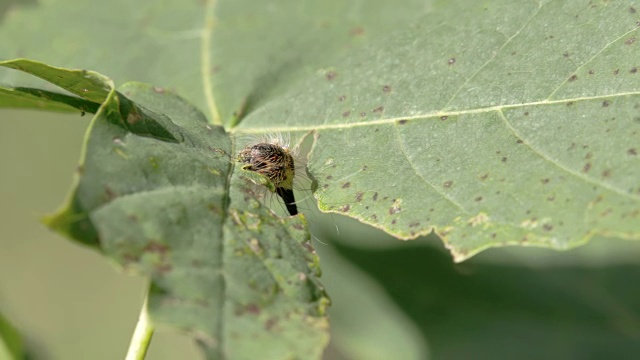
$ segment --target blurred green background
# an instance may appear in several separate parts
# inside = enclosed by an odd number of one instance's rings
[[[488,251],[462,264],[453,264],[437,237],[421,238],[411,242],[402,242],[336,215],[321,215],[308,204],[307,210],[323,268],[323,280],[334,302],[331,312],[332,344],[325,354],[327,359],[482,359],[509,358],[530,359],[635,359],[640,351],[640,294],[637,284],[640,273],[640,243],[597,237],[587,246],[567,252],[527,248],[509,248]],[[105,259],[93,251],[79,246],[47,230],[38,220],[61,204],[70,186],[89,116],[0,110],[0,310],[22,333],[32,359],[118,359],[124,356],[142,302],[146,284],[144,279],[121,274]],[[152,342],[148,359],[198,359],[199,352],[189,339],[180,334],[159,329]]]

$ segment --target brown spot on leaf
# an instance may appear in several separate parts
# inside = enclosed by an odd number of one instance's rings
[[[255,315],[259,315],[261,312],[261,310],[259,306],[255,304],[248,304],[245,308],[246,312]]]
[[[630,6],[628,9],[629,13],[636,13],[636,9],[635,8]]]
[[[265,323],[265,330],[272,330],[277,323],[278,322],[276,318],[269,318]]]
[[[152,89],[155,92],[160,94],[164,94],[165,93],[165,89],[161,87],[153,86]]]
[[[578,78],[576,74],[572,75],[571,77],[569,77],[568,81],[572,82],[576,80],[578,79],[576,78]]]
[[[372,201],[377,201],[378,197],[378,192],[375,192],[372,198],[374,200]]]
[[[610,104],[610,102],[606,100],[602,102],[602,107],[608,107]]]
[[[447,120],[448,118],[448,116],[442,116],[439,118],[443,121]]]
[[[117,194],[109,186],[105,185],[104,186],[105,195],[108,202],[116,198],[117,196]]]
[[[590,69],[592,70],[589,70],[588,74],[591,75],[595,74],[594,73],[594,70]]]
[[[127,115],[127,123],[130,125],[134,125],[139,122],[143,118],[141,114],[140,115],[134,107],[131,112]]]
[[[545,178],[541,180],[542,184],[546,184],[549,183],[550,179],[549,178]]]
[[[631,148],[627,150],[627,154],[633,156],[638,155],[637,149],[635,148]]]
[[[342,187],[344,189],[349,188],[351,184],[349,183],[351,182],[347,182],[343,184]]]
[[[208,210],[215,214],[220,215],[222,214],[222,212],[220,208],[214,204],[208,204]]]
[[[403,120],[399,120],[398,123],[399,125],[403,125],[407,123],[409,121],[404,119]]]
[[[528,110],[527,112],[524,112],[524,116],[528,116],[529,114]]]
[[[636,74],[638,70],[637,67],[633,67],[629,72],[632,74]]]
[[[350,205],[347,204],[340,208],[340,211],[344,212],[348,212],[350,209]]]
[[[394,225],[398,222],[397,221],[396,219],[393,219],[391,223]]]
[[[502,157],[501,160],[501,162],[506,163],[508,159],[507,157]]]
[[[452,184],[453,186],[453,181],[446,181],[445,183],[444,181],[443,187],[446,188],[451,188]]]
[[[454,57],[450,58],[448,61],[448,65],[452,65],[455,64],[456,60]]]
[[[613,71],[614,76],[615,75],[618,75],[619,73],[619,69],[617,69]]]
[[[476,202],[479,202],[483,200],[483,197],[481,196],[479,196],[474,199]]]
[[[160,273],[166,273],[171,271],[172,269],[172,265],[168,264],[159,264],[155,266],[155,270]]]
[[[624,41],[625,45],[630,45],[634,43],[636,39],[635,37],[632,37],[628,39],[625,42]]]
[[[327,72],[325,76],[326,76],[326,79],[330,81],[334,79],[338,74],[334,71],[330,71],[328,72]]]
[[[523,140],[519,139],[515,142],[517,142],[517,144],[522,144],[523,142]]]
[[[591,167],[591,163],[589,162],[587,162],[584,166],[582,171],[585,173],[589,172],[589,171]]]
[[[553,227],[551,224],[544,224],[543,227],[544,230],[546,231],[550,231],[554,228]]]
[[[164,255],[169,249],[167,245],[154,240],[150,240],[145,246],[142,250],[144,251],[142,252],[152,253],[156,253],[162,255]]]
[[[376,113],[382,112],[384,109],[384,107],[382,106],[378,106],[377,108],[373,109],[373,112]]]
[[[348,117],[350,115],[350,111],[346,111],[342,113],[343,118],[344,117]]]
[[[342,95],[337,99],[342,102],[343,101],[347,98],[346,97],[345,95]]]
[[[489,174],[487,173],[486,173],[482,175],[481,174],[480,179],[484,181],[485,180],[488,178]]]
[[[611,176],[611,169],[605,169],[602,173],[602,177],[605,177],[606,178]]]
[[[362,201],[364,193],[362,192],[357,192],[356,195],[356,201],[358,202]]]
[[[382,92],[389,93],[391,91],[391,87],[388,85],[384,85],[382,89],[384,91]]]
[[[366,112],[361,112],[360,115],[361,117],[365,117],[366,116]]]
[[[352,36],[362,36],[365,32],[365,30],[361,27],[355,27],[357,28],[352,28],[349,33]]]

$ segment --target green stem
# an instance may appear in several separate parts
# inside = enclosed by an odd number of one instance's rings
[[[149,320],[147,308],[148,298],[148,294],[147,294],[140,312],[139,318],[134,331],[126,357],[126,360],[144,360],[148,348],[151,341],[154,330],[153,326]]]

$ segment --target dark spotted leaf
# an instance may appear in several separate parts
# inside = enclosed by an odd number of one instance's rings
[[[640,15],[628,3],[565,1],[527,2],[496,1],[476,3],[461,1],[445,4],[421,20],[331,63],[331,67],[304,81],[262,109],[245,118],[236,132],[258,133],[276,129],[297,135],[314,132],[317,139],[309,158],[309,170],[319,183],[315,194],[321,209],[350,216],[406,240],[436,231],[459,262],[488,247],[511,245],[540,246],[565,249],[580,245],[596,234],[640,240],[640,81],[638,54]]]
[[[149,314],[154,323],[170,325],[186,331],[196,338],[210,358],[259,358],[276,359],[302,357],[319,358],[328,339],[325,311],[329,301],[318,281],[319,271],[316,255],[310,247],[306,221],[303,216],[279,218],[261,204],[257,188],[238,167],[234,170],[234,143],[222,127],[209,125],[201,112],[174,94],[139,83],[128,83],[115,91],[108,79],[97,75],[85,79],[79,92],[74,91],[78,83],[70,80],[85,72],[59,69],[26,60],[1,63],[47,79],[89,101],[102,101],[87,134],[83,162],[79,167],[75,186],[66,205],[46,221],[52,228],[82,243],[97,248],[127,271],[151,278],[149,298]],[[62,74],[60,82],[50,74]]]

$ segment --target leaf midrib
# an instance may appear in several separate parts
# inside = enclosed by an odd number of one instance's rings
[[[378,125],[392,124],[400,120],[405,121],[435,119],[445,116],[449,117],[462,115],[492,113],[510,109],[515,109],[534,106],[564,104],[585,101],[613,99],[628,96],[640,96],[640,91],[633,92],[625,92],[607,95],[601,95],[585,97],[567,98],[559,100],[545,100],[514,104],[492,106],[461,110],[449,111],[438,111],[407,116],[398,116],[382,119],[364,122],[350,123],[314,124],[298,126],[283,126],[247,128],[236,128],[230,129],[230,132],[236,134],[266,134],[276,132],[306,132],[314,130],[327,130],[348,129],[356,127],[362,127]]]
[[[220,116],[213,91],[212,77],[211,52],[212,54],[211,40],[214,26],[215,16],[214,10],[216,5],[216,0],[205,0],[204,9],[204,19],[201,40],[201,70],[202,82],[205,99],[209,113],[209,122],[215,125],[223,125]]]

